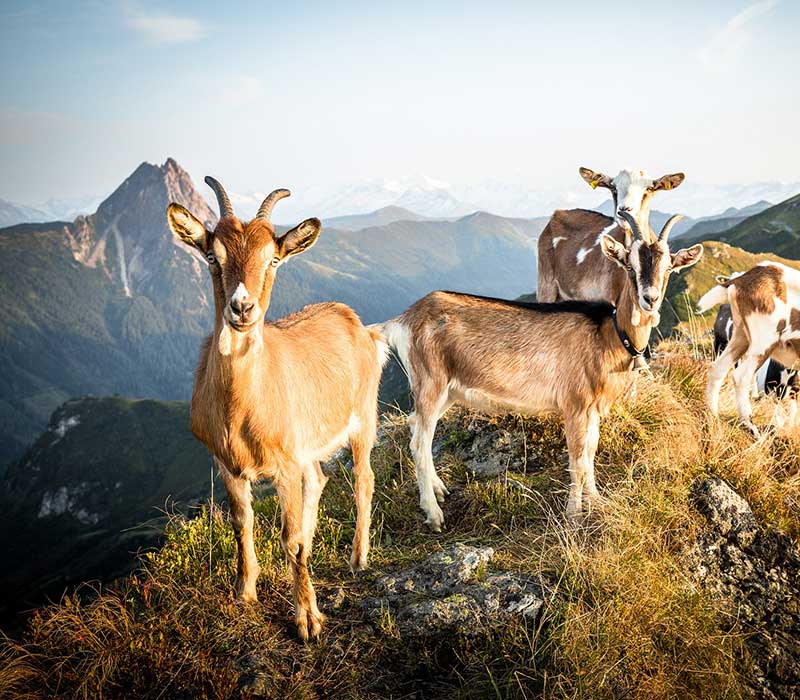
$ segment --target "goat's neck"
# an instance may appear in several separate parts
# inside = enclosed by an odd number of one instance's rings
[[[624,287],[617,304],[617,324],[628,336],[637,350],[643,350],[648,343],[653,326],[656,324],[657,314],[647,313],[640,308],[636,297],[637,293],[630,279],[626,279]],[[617,344],[622,347],[618,339]]]

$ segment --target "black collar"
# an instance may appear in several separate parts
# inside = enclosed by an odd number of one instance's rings
[[[622,344],[631,357],[636,358],[642,357],[645,351],[646,347],[639,350],[636,348],[628,334],[618,325],[617,316],[617,311],[615,308],[612,314],[612,321],[616,332]]]

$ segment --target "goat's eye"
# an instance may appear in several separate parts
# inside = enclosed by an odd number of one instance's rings
[[[273,257],[270,263],[270,264],[272,267],[276,267],[279,263],[280,262],[280,258],[276,256],[277,257]]]

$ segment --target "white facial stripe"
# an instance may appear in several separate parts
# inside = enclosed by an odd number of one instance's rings
[[[580,264],[582,263],[591,250],[591,248],[581,248],[578,252],[576,256],[577,263]]]
[[[561,237],[557,237],[553,238],[552,243],[552,247],[555,249],[560,241],[567,240],[567,238],[562,236]]]
[[[647,189],[652,185],[652,179],[648,177],[645,171],[641,170],[635,170],[625,169],[620,171],[612,181],[616,189],[617,197],[617,209],[630,208],[630,213],[634,218],[638,217],[642,207],[642,203],[647,193]],[[614,212],[615,217],[618,212]]]
[[[240,282],[231,298],[231,302],[237,303],[241,303],[246,301],[249,297],[249,293],[244,284]]]

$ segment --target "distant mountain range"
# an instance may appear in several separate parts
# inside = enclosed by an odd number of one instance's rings
[[[399,206],[390,205],[368,213],[326,218],[322,220],[324,226],[344,230],[356,230],[376,226],[381,226],[399,221],[417,221],[426,220],[426,217]]]
[[[0,227],[6,227],[24,223],[38,223],[52,221],[70,221],[80,215],[89,213],[95,210],[99,203],[99,199],[95,197],[85,197],[72,200],[51,199],[42,204],[31,206],[17,204],[0,199]]]
[[[508,217],[531,218],[550,216],[555,209],[579,207],[593,209],[601,206],[608,193],[591,190],[578,177],[576,172],[575,185],[562,189],[543,189],[497,179],[466,185],[453,185],[425,176],[385,180],[373,180],[348,185],[296,187],[300,198],[276,214],[277,220],[286,223],[311,211],[323,219],[371,212],[390,206],[398,206],[430,218],[453,218],[478,210],[487,211]],[[800,183],[757,183],[745,185],[709,185],[692,182],[690,178],[673,192],[658,194],[654,206],[657,210],[683,214],[694,219],[721,215],[728,207],[744,208],[761,201],[780,202],[800,191]],[[231,196],[245,216],[252,216],[263,198],[263,192]]]
[[[168,202],[177,200],[212,227],[216,217],[183,169],[171,158],[162,167],[144,163],[89,216],[80,216],[73,222],[25,224],[0,230],[0,252],[4,261],[0,292],[6,301],[0,313],[0,360],[5,371],[0,376],[0,465],[19,456],[41,431],[53,410],[67,399],[88,394],[188,399],[201,338],[211,330],[210,282],[204,263],[176,241],[166,226],[165,211]],[[429,291],[445,288],[513,298],[536,287],[536,239],[544,224],[543,220],[510,219],[477,212],[454,220],[390,220],[386,224],[353,231],[324,227],[319,244],[281,269],[271,305],[270,318],[281,317],[311,302],[335,299],[351,305],[369,323],[395,315]],[[378,215],[361,223],[380,220]]]
[[[687,236],[687,240],[698,241],[709,239],[719,240],[753,253],[771,253],[795,260],[800,258],[800,193],[776,205],[766,208],[752,216],[735,221],[731,227],[718,231],[707,232],[701,231],[697,232],[692,229]]]

